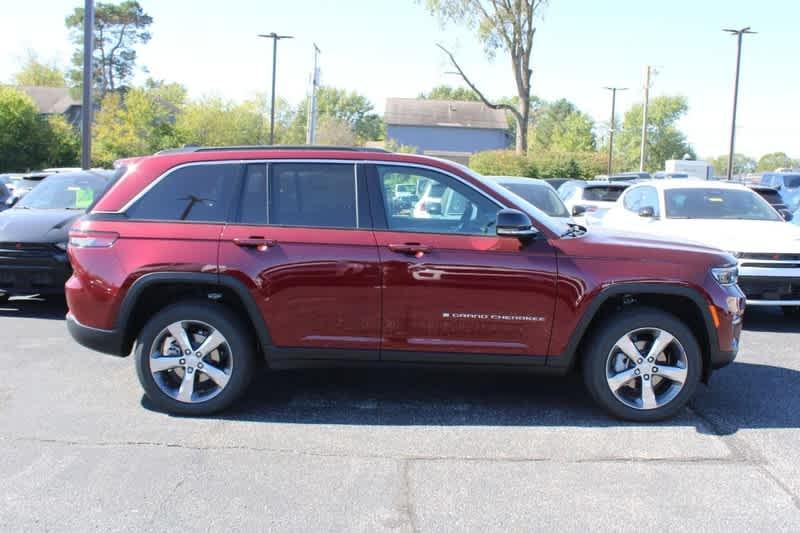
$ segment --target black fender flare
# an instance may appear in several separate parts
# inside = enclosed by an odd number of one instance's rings
[[[595,318],[602,305],[612,298],[624,295],[630,295],[634,297],[639,294],[677,296],[686,298],[693,302],[703,319],[708,342],[708,347],[701,346],[704,352],[708,350],[708,363],[717,360],[719,349],[719,343],[718,334],[713,322],[708,306],[710,302],[697,290],[687,286],[674,284],[645,282],[627,282],[609,285],[601,290],[592,300],[576,326],[564,351],[559,355],[548,357],[548,366],[558,367],[566,369],[572,368],[576,361],[577,349]],[[711,369],[708,364],[704,370],[704,375],[709,374]]]
[[[243,304],[244,310],[251,322],[258,341],[265,356],[272,345],[272,338],[262,315],[250,292],[243,282],[231,276],[212,273],[186,272],[159,272],[145,274],[136,279],[128,289],[119,308],[115,322],[115,329],[121,332],[125,332],[125,345],[133,341],[127,329],[131,315],[143,292],[148,288],[158,284],[207,285],[228,289],[235,293]]]

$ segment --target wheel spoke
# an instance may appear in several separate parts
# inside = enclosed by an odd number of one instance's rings
[[[204,357],[215,350],[219,346],[226,341],[225,337],[215,329],[203,342],[197,349],[198,352],[200,352],[201,356]]]
[[[662,366],[658,365],[658,371],[656,375],[660,376],[669,380],[675,382],[682,384],[685,382],[687,375],[687,369],[675,366]]]
[[[635,369],[631,368],[615,375],[606,379],[612,391],[616,391],[635,377]]]
[[[177,395],[177,399],[183,402],[191,402],[194,390],[195,378],[195,373],[187,370],[185,373],[179,389]]]
[[[657,407],[657,402],[651,380],[641,379],[641,394],[642,408],[647,409],[651,409]]]
[[[181,322],[177,322],[168,326],[168,330],[170,334],[176,341],[180,347],[183,353],[193,350],[187,333]]]
[[[160,372],[174,368],[182,366],[179,362],[181,358],[180,357],[161,356],[157,357],[150,357],[150,369],[152,373]]]
[[[651,347],[648,354],[648,358],[653,358],[654,361],[659,354],[660,354],[671,344],[675,337],[666,331],[660,330],[658,337],[655,338]]]
[[[642,356],[638,349],[634,344],[630,338],[630,336],[626,335],[619,340],[616,344],[616,347],[622,351],[628,358],[633,364],[637,364],[639,360]]]
[[[230,376],[222,370],[210,364],[205,363],[202,369],[197,370],[207,375],[215,384],[221,388],[224,388],[227,384]]]

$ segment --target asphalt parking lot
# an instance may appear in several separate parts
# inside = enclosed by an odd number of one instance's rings
[[[141,394],[131,359],[115,359],[79,347],[65,333],[63,301],[14,300],[0,307],[0,480],[0,530],[242,530],[477,530],[698,529],[709,530],[800,530],[800,320],[788,320],[775,310],[753,310],[747,315],[742,352],[734,365],[718,372],[682,415],[669,423],[647,426],[613,421],[592,405],[578,380],[505,374],[410,371],[307,371],[259,376],[245,402],[224,416],[202,419],[176,418],[154,411]]]

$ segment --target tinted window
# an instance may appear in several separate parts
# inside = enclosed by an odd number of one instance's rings
[[[425,169],[406,167],[378,166],[377,171],[389,230],[417,232],[469,234],[478,235],[493,234],[493,227],[499,207],[491,200],[455,178]],[[416,200],[398,196],[394,193],[397,184],[415,184],[424,180],[426,193]]]
[[[757,193],[769,203],[773,205],[783,204],[782,198],[778,192],[773,190],[758,190]]]
[[[592,201],[615,202],[620,196],[624,189],[619,187],[597,186],[593,186],[589,187],[586,187],[583,192],[583,200]]]
[[[149,220],[221,222],[226,219],[227,209],[236,190],[241,166],[237,164],[206,164],[202,165],[192,165],[175,170],[162,179],[126,212],[131,218]]]
[[[269,198],[269,220],[271,224],[295,226],[357,228],[356,198],[354,164],[302,163],[282,163],[271,165],[271,174]]]
[[[239,221],[246,224],[268,224],[267,211],[267,165],[263,163],[259,164],[250,164],[246,165],[245,180],[243,186],[240,209]]]
[[[502,185],[549,215],[555,217],[568,217],[569,215],[564,205],[552,188],[546,185],[518,183],[500,183]]]
[[[692,189],[673,189],[665,191],[666,214],[668,218],[767,220],[782,220],[773,208],[757,194],[749,190],[698,188]]]
[[[788,188],[795,188],[800,187],[800,175],[787,175],[783,177],[783,181],[784,185]]]

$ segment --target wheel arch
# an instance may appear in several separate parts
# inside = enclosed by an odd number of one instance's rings
[[[261,352],[265,357],[272,343],[272,338],[256,303],[244,283],[230,276],[213,273],[179,272],[157,272],[143,275],[135,280],[128,289],[120,306],[115,323],[115,328],[122,333],[122,351],[125,355],[130,353],[136,338],[147,319],[159,310],[181,299],[201,298],[219,302],[224,305],[248,324],[258,342]]]
[[[560,355],[550,358],[549,365],[563,368],[568,371],[573,369],[582,356],[582,346],[589,338],[593,328],[598,326],[614,311],[628,305],[642,305],[670,312],[689,327],[700,345],[703,362],[702,380],[707,382],[711,374],[714,351],[719,351],[718,335],[708,307],[710,302],[697,290],[688,286],[657,283],[634,283],[610,284],[594,297],[580,319],[565,350]]]

